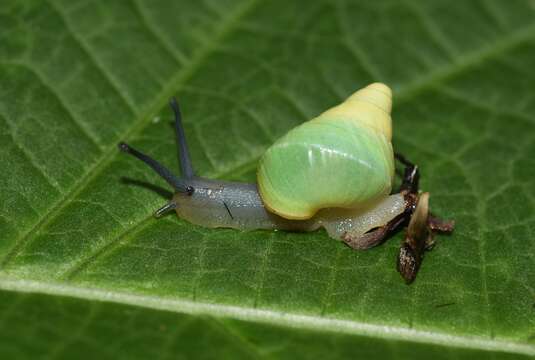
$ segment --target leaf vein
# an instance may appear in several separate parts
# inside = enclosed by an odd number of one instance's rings
[[[137,0],[130,0],[133,6],[135,12],[141,22],[145,27],[148,32],[157,40],[160,45],[177,63],[182,64],[187,63],[188,60],[184,54],[178,49],[172,46],[164,35],[158,30],[154,23],[145,16],[145,11],[143,11],[143,5]]]
[[[90,49],[87,43],[80,37],[76,33],[72,28],[67,16],[55,3],[53,0],[45,0],[61,19],[67,31],[80,47],[86,56],[107,81],[111,87],[131,112],[135,114],[137,113],[135,104],[125,97],[122,91],[123,89],[117,83],[113,77],[93,54]]]

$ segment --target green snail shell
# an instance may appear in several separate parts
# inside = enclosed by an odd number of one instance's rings
[[[394,160],[391,142],[391,118],[392,94],[389,87],[380,83],[374,83],[356,92],[341,104],[326,111],[317,117],[294,128],[272,145],[264,154],[260,161],[257,176],[259,191],[265,206],[272,212],[289,219],[309,219],[321,208],[355,208],[367,206],[381,199],[390,193],[394,174]]]

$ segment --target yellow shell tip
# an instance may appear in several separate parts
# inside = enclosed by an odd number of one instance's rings
[[[349,97],[347,101],[361,101],[369,103],[375,105],[389,115],[391,114],[392,104],[392,92],[390,88],[386,85],[382,83],[373,83],[359,90]]]
[[[365,89],[367,88],[371,90],[377,91],[382,93],[391,99],[392,97],[392,92],[390,88],[386,84],[378,82],[374,83],[373,83],[367,86]]]

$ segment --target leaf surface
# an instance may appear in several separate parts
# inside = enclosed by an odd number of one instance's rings
[[[0,350],[10,357],[48,356],[66,358],[94,353],[110,358],[191,356],[256,358],[347,356],[464,358],[502,356],[526,357],[535,355],[535,266],[535,181],[535,98],[533,94],[535,55],[535,8],[530,1],[364,1],[282,1],[240,0],[189,2],[141,1],[6,1],[0,5],[0,159],[4,169],[0,174],[0,332],[13,339]],[[406,287],[394,267],[400,235],[374,250],[358,253],[327,237],[323,231],[308,234],[201,228],[171,216],[156,221],[151,213],[166,201],[165,183],[139,162],[118,153],[116,142],[124,140],[176,169],[176,152],[167,100],[177,95],[182,105],[187,135],[197,173],[212,178],[254,181],[257,159],[275,139],[374,80],[388,83],[394,90],[394,147],[422,168],[422,189],[431,192],[432,211],[458,222],[454,236],[438,238],[437,248],[428,254],[415,284]]]

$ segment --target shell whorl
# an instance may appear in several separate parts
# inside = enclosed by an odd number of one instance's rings
[[[356,92],[340,104],[324,112],[317,117],[294,128],[274,143],[264,154],[260,160],[257,175],[259,193],[267,209],[287,219],[309,219],[320,209],[333,207],[351,209],[369,206],[390,193],[394,174],[394,161],[391,140],[392,135],[390,114],[392,105],[392,91],[384,84],[374,83]]]
[[[321,114],[318,118],[327,117],[335,119],[338,118],[350,118],[358,122],[364,126],[384,134],[387,139],[391,142],[392,134],[392,122],[391,118],[392,100],[392,91],[388,86],[382,83],[373,83],[357,91],[349,97],[341,104],[330,109]]]

